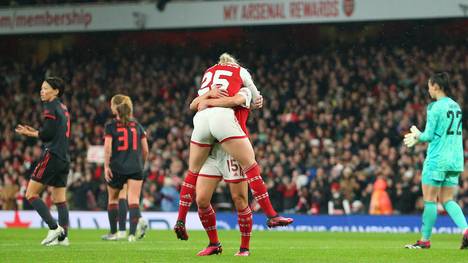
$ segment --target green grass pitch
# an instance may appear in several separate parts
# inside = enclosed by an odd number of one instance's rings
[[[189,231],[190,241],[178,241],[172,231],[163,231],[151,230],[143,241],[132,243],[124,241],[101,241],[99,237],[107,232],[103,230],[70,230],[70,247],[42,247],[39,242],[46,236],[46,229],[0,229],[0,262],[184,262],[302,262],[443,262],[447,263],[468,262],[468,250],[459,250],[461,238],[457,235],[448,235],[442,234],[433,236],[431,250],[408,250],[403,248],[404,244],[413,242],[418,239],[418,234],[385,234],[363,233],[327,233],[260,231],[254,231],[251,242],[251,256],[247,258],[233,257],[239,245],[239,233],[235,231],[219,231],[219,236],[224,250],[222,255],[206,257],[198,257],[194,255],[208,243],[206,235],[203,231]]]

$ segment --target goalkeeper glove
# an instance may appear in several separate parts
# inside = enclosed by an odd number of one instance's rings
[[[411,132],[405,135],[404,142],[405,146],[409,147],[410,148],[414,146],[414,145],[418,143],[418,139],[421,133],[421,132],[417,127],[413,125],[410,129]]]

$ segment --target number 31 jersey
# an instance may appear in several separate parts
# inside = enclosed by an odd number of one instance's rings
[[[110,167],[112,171],[123,175],[137,173],[143,171],[143,167],[144,163],[143,158],[141,140],[146,137],[146,133],[141,124],[140,124],[135,120],[130,121],[125,127],[118,119],[114,119],[105,125],[105,137],[112,138],[112,150],[110,162]]]
[[[447,171],[459,172],[463,171],[464,165],[464,157],[462,131],[462,112],[459,105],[455,101],[448,97],[444,97],[428,105],[427,112],[427,120],[425,130],[419,137],[419,141],[425,142],[429,142],[426,158],[424,164],[424,168],[434,171],[438,171],[442,172]]]

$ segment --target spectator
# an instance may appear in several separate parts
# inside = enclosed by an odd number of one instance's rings
[[[391,202],[388,194],[386,191],[387,185],[386,181],[382,178],[378,178],[375,182],[373,188],[373,194],[372,192],[370,207],[369,214],[374,215],[391,215],[393,211]]]
[[[165,212],[173,212],[178,210],[179,200],[179,194],[176,188],[174,187],[173,182],[171,178],[168,177],[164,179],[164,185],[161,190],[161,194],[162,198],[161,203],[161,210]]]
[[[0,198],[2,199],[1,203],[3,204],[3,209],[8,210],[16,210],[16,203],[17,193],[19,189],[18,185],[14,184],[14,183],[8,175],[5,179],[5,182],[3,188],[0,192]]]
[[[328,202],[328,214],[331,215],[342,215],[346,214],[346,215],[351,213],[349,201],[343,198],[341,193],[339,184],[335,182],[335,183],[332,184],[331,189],[331,198]]]

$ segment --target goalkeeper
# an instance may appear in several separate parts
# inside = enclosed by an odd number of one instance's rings
[[[432,229],[436,221],[437,215],[437,201],[441,202],[444,208],[455,223],[463,232],[463,237],[460,249],[468,249],[468,227],[467,222],[460,207],[453,199],[456,189],[458,185],[459,177],[464,168],[464,158],[462,132],[462,113],[459,105],[453,100],[446,95],[449,85],[448,73],[441,73],[431,76],[428,82],[428,90],[431,98],[436,100],[427,106],[427,117],[426,126],[424,132],[419,131],[416,126],[412,126],[409,134],[405,134],[404,143],[407,147],[413,147],[415,144],[425,142],[429,143],[426,158],[424,162],[422,173],[422,184],[424,204],[424,210],[422,216],[422,238],[412,245],[405,245],[406,248],[428,249],[431,245],[430,240]]]

